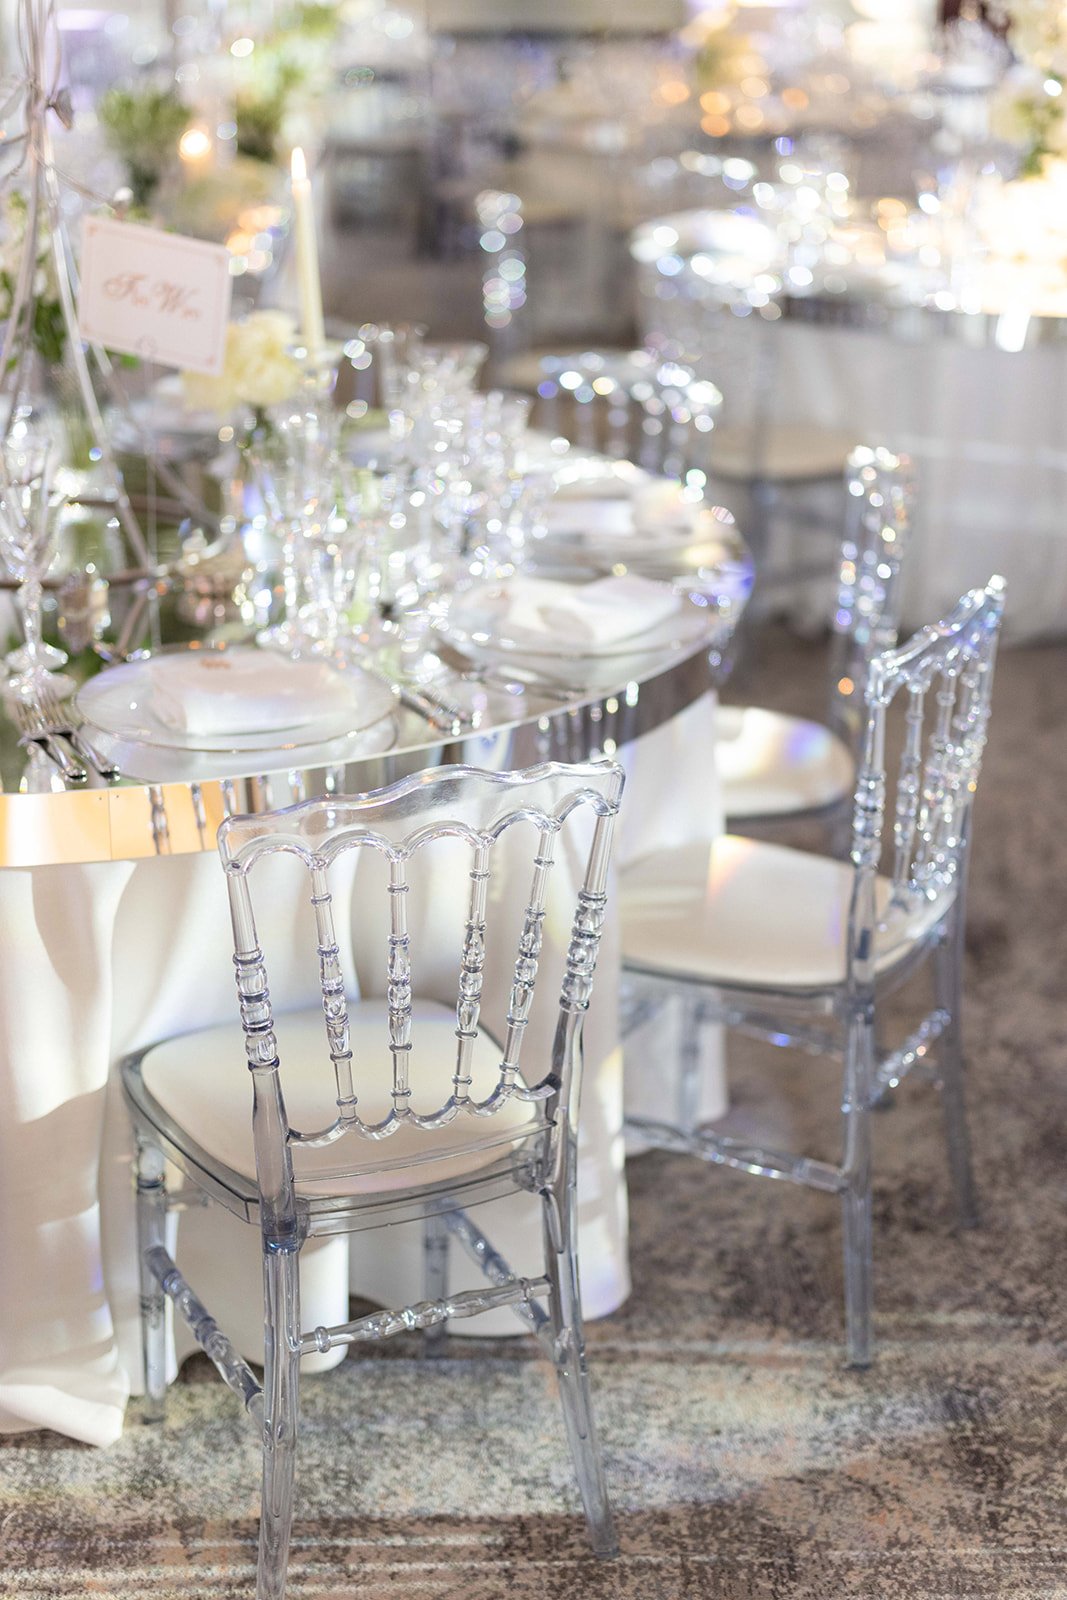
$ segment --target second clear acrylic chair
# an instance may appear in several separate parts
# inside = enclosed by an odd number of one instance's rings
[[[660,851],[630,865],[619,875],[624,967],[645,987],[685,997],[683,1057],[676,1120],[627,1119],[644,1144],[693,1154],[711,1163],[811,1187],[837,1196],[842,1203],[848,1359],[864,1367],[871,1357],[872,1271],[871,1113],[876,1102],[933,1054],[937,1065],[951,1175],[962,1225],[975,1223],[975,1206],[964,1108],[960,1024],[965,894],[972,808],[986,737],[995,654],[1004,603],[1004,581],[997,577],[965,597],[947,621],[925,628],[904,646],[875,655],[865,676],[866,721],[855,791],[851,862],[728,834],[707,845]],[[839,1058],[843,1065],[842,1156],[836,1164],[724,1137],[696,1118],[700,1029],[721,1020],[772,1043]],[[924,966],[933,967],[934,1005],[897,1049],[882,1050],[877,1030],[884,1001]],[[886,725],[894,703],[903,707],[904,739],[894,798],[888,798]]]
[[[896,643],[899,629],[902,576],[910,542],[915,493],[911,459],[879,447],[859,446],[850,453],[846,475],[846,522],[832,604],[828,718],[825,724],[760,707],[723,705],[717,710],[716,761],[727,825],[783,821],[807,812],[832,810],[846,805],[851,795],[864,719],[863,700],[868,664],[874,655]]]
[[[566,1428],[593,1546],[598,1556],[614,1554],[614,1535],[592,1413],[579,1294],[574,1193],[583,1032],[604,918],[608,862],[623,780],[619,766],[599,762],[496,774],[455,766],[423,772],[375,794],[308,801],[274,813],[227,818],[218,832],[233,927],[237,988],[250,1083],[234,1056],[235,1030],[213,1029],[172,1038],[125,1060],[122,1073],[139,1146],[137,1189],[146,1383],[150,1420],[162,1419],[165,1382],[165,1296],[169,1296],[228,1385],[239,1395],[262,1441],[262,1494],[257,1598],[277,1600],[284,1594],[293,1508],[300,1356],[512,1306],[538,1338],[556,1369]],[[260,1230],[266,1311],[262,1386],[175,1266],[166,1246],[168,1160],[199,1190]],[[421,1219],[426,1230],[428,1299],[331,1327],[301,1327],[298,1257],[307,1238]],[[308,1012],[274,1016],[251,894],[257,867],[280,852],[297,857],[306,870],[315,924],[322,1004]],[[410,874],[442,839],[469,854],[456,1006],[450,1011],[415,994],[407,907]],[[349,1002],[332,902],[333,876],[351,851],[382,857],[388,874],[387,1003]],[[554,1040],[548,1059],[523,1064],[521,1054],[538,976],[551,868],[562,836],[569,838],[583,813],[592,826],[567,949]],[[506,834],[511,868],[522,838],[529,847],[529,892],[521,922],[505,1017],[483,1018],[482,990],[487,950],[503,936],[491,879]],[[468,1215],[470,1207],[523,1190],[542,1199],[544,1266],[538,1278],[517,1277]],[[489,1279],[485,1288],[449,1294],[444,1245],[451,1233]]]
[[[651,473],[690,481],[700,488],[706,482],[711,439],[722,404],[722,394],[714,384],[697,376],[688,366],[649,349],[568,351],[528,357],[505,374],[509,385],[535,393],[534,425],[565,437],[576,446],[630,461]]]

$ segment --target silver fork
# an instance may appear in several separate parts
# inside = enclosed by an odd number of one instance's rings
[[[18,698],[9,701],[22,744],[33,743],[40,747],[57,767],[68,782],[78,784],[86,782],[88,775],[85,767],[74,761],[55,734],[55,730],[48,725],[40,705],[27,699]]]
[[[373,653],[360,651],[352,656],[353,663],[390,690],[400,703],[423,718],[435,731],[455,737],[473,728],[475,721],[474,714],[429,686],[415,683],[389,671],[385,661],[376,657]]]
[[[110,781],[120,776],[118,769],[104,761],[82,735],[70,702],[61,702],[53,690],[45,686],[40,693],[38,701],[44,724],[52,734],[62,737],[81,760],[87,762],[100,776]]]
[[[566,704],[589,694],[588,688],[547,681],[541,678],[533,671],[520,665],[509,668],[507,662],[496,666],[475,663],[445,640],[434,641],[433,651],[445,666],[458,674],[464,681],[490,688],[509,690],[517,689],[548,701],[560,704]]]

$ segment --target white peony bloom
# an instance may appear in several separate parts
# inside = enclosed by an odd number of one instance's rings
[[[231,415],[242,404],[259,409],[275,405],[291,396],[299,385],[299,366],[287,352],[296,340],[295,322],[288,313],[272,310],[252,312],[246,319],[228,326],[222,373],[216,377],[190,372],[182,372],[183,397],[188,409],[212,411],[221,416]]]
[[[286,312],[264,310],[253,313],[231,330],[233,336],[227,343],[227,365],[232,365],[234,387],[240,399],[255,407],[267,407],[283,401],[295,392],[299,381],[299,368],[288,352],[296,339],[295,322]]]

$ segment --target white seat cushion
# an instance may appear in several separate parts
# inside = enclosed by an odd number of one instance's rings
[[[831,858],[726,834],[709,847],[705,844],[654,853],[621,872],[619,894],[624,962],[647,971],[689,975],[712,982],[778,990],[837,987],[846,977],[846,941],[853,868]],[[880,973],[892,968],[938,922],[950,903],[943,897],[887,911],[892,886],[888,879],[878,878],[878,914],[885,919],[877,934],[875,964]]]
[[[712,436],[711,470],[717,477],[746,481],[758,476],[763,479],[786,481],[807,481],[843,475],[848,455],[857,443],[854,435],[837,430],[820,428],[807,424],[776,424],[769,427],[757,446],[757,437],[752,429],[743,427],[717,427]]]
[[[538,1104],[511,1099],[489,1118],[462,1113],[443,1129],[427,1132],[405,1124],[385,1140],[373,1141],[352,1133],[323,1148],[294,1148],[294,1168],[300,1192],[310,1195],[377,1193],[456,1179],[500,1159],[506,1142],[519,1139],[539,1124]],[[251,1125],[252,1089],[239,1025],[215,1027],[171,1038],[148,1050],[142,1061],[142,1076],[147,1089],[166,1113],[210,1155],[246,1178],[256,1178]],[[291,1126],[303,1132],[319,1131],[336,1117],[334,1078],[321,1006],[276,1017],[282,1089]],[[441,1004],[414,1000],[410,1076],[412,1109],[425,1115],[439,1108],[448,1097],[456,1052],[456,1013]],[[381,1000],[350,1003],[353,1076],[360,1114],[365,1121],[379,1121],[389,1112],[392,1077],[386,1006]],[[501,1051],[488,1034],[480,1032],[473,1051],[472,1093],[483,1099],[496,1084]]]
[[[855,777],[853,760],[844,742],[821,724],[756,707],[720,706],[717,710],[715,760],[720,781],[725,815],[729,818],[782,815],[831,805],[851,794]]]

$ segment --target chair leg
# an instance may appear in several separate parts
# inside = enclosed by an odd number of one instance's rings
[[[842,1195],[847,1364],[862,1369],[870,1364],[873,1296],[872,1273],[872,1208],[870,1119],[874,1048],[874,1021],[869,1009],[850,1018],[846,1043],[845,1088],[843,1105],[845,1153],[843,1167],[846,1183]]]
[[[604,1476],[591,1400],[586,1356],[577,1262],[573,1175],[559,1194],[543,1191],[546,1276],[549,1280],[554,1362],[568,1440],[594,1553],[602,1558],[615,1555],[618,1549]]]
[[[427,1301],[441,1301],[448,1293],[448,1261],[449,1239],[448,1230],[443,1217],[435,1212],[425,1218],[423,1235],[424,1297]],[[442,1353],[447,1333],[447,1322],[440,1322],[424,1329],[424,1351],[427,1356],[436,1356]]]
[[[264,1414],[261,1512],[256,1600],[284,1600],[291,1528],[299,1406],[299,1251],[274,1251],[264,1249],[265,1334]]]
[[[677,1089],[677,1124],[685,1134],[694,1132],[700,1120],[701,1080],[703,1060],[703,1032],[706,1016],[705,1006],[698,993],[685,993],[682,997],[679,1079]]]
[[[146,1253],[155,1246],[165,1244],[167,1202],[165,1176],[165,1157],[156,1145],[139,1140],[136,1188],[136,1208],[139,1261],[140,1308],[145,1389],[144,1421],[150,1424],[164,1421],[166,1382],[166,1330],[165,1297],[161,1284],[147,1266]]]
[[[936,949],[934,974],[937,1006],[948,1013],[949,1021],[938,1040],[939,1085],[949,1169],[954,1192],[959,1226],[966,1229],[978,1226],[979,1219],[966,1114],[961,1032],[962,918],[957,916],[956,924]]]

